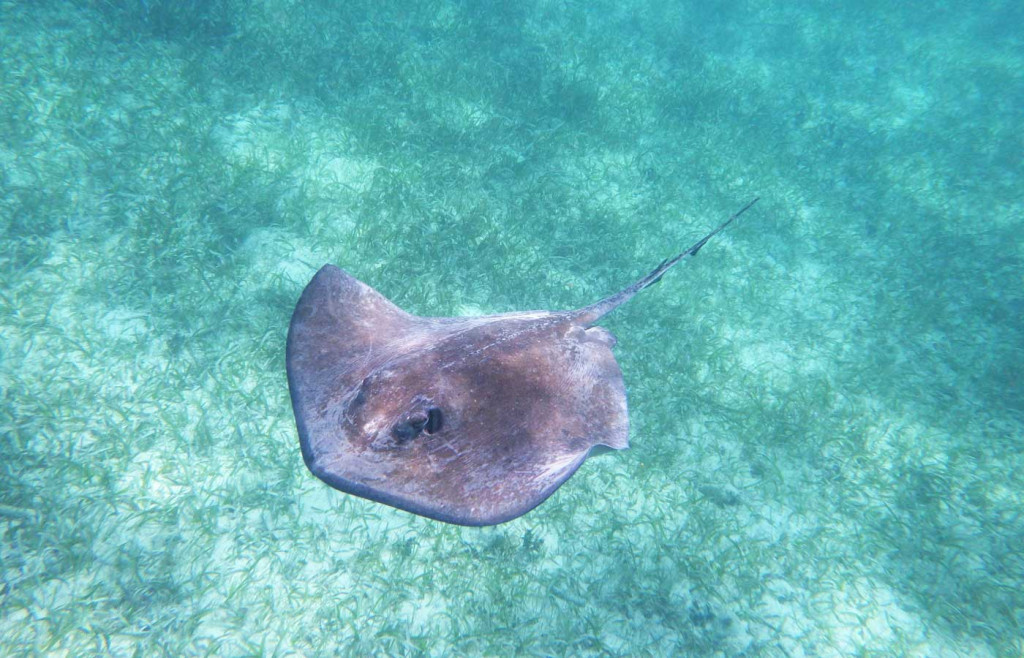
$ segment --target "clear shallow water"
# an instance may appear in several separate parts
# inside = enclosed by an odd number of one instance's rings
[[[652,654],[843,655],[858,651],[927,655],[1019,655],[1024,581],[1022,501],[1022,231],[1020,107],[1024,107],[1022,14],[1015,4],[875,5],[520,3],[500,11],[483,3],[172,3],[0,3],[0,305],[0,561],[0,652],[90,654]],[[299,456],[284,373],[283,340],[296,295],[319,265],[336,262],[413,313],[444,315],[581,306],[619,288],[688,244],[755,194],[762,203],[692,260],[608,318],[630,394],[632,450],[592,459],[544,505],[519,520],[489,530],[449,527],[329,490],[307,473]]]

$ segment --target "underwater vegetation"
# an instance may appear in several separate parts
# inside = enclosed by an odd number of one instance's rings
[[[477,655],[1017,655],[1024,652],[1024,518],[1024,381],[1019,108],[1024,105],[1019,3],[917,5],[639,2],[389,2],[0,0],[0,654]],[[411,313],[449,316],[578,307],[622,288],[757,193],[758,209],[636,302],[606,318],[630,395],[630,451],[587,461],[571,481],[531,514],[489,530],[448,526],[329,490],[304,469],[288,398],[283,348],[289,317],[302,287],[323,263],[339,264]]]

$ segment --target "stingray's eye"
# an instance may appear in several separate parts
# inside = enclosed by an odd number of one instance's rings
[[[441,409],[436,407],[432,407],[427,410],[427,420],[423,429],[428,435],[433,434],[441,430],[443,426],[443,415]]]
[[[392,435],[401,445],[416,437],[422,431],[423,423],[419,421],[413,420],[396,423],[391,430]]]
[[[402,445],[423,433],[430,435],[442,430],[444,420],[441,409],[437,407],[430,407],[417,411],[405,419],[392,426],[391,431],[392,436]]]

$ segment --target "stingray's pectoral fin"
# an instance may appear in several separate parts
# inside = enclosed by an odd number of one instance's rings
[[[628,427],[623,427],[621,431],[614,431],[610,432],[596,441],[592,449],[591,454],[598,454],[610,450],[624,450],[629,448]],[[594,449],[598,449],[597,453],[592,452]]]

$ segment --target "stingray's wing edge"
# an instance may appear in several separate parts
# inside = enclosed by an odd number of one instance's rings
[[[506,523],[526,514],[542,504],[575,473],[590,454],[584,452],[578,459],[568,465],[563,474],[550,487],[539,495],[529,500],[527,504],[506,513],[492,516],[473,516],[450,513],[426,506],[399,496],[395,496],[360,483],[351,481],[316,467],[307,460],[306,464],[316,477],[335,489],[378,503],[384,504],[400,510],[439,521],[456,525],[472,527],[492,526]],[[305,439],[300,427],[300,440],[304,445]]]

